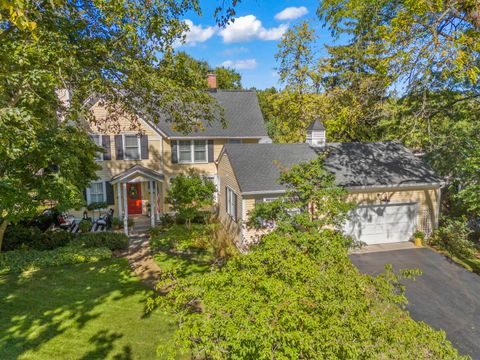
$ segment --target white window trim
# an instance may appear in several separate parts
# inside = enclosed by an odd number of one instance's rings
[[[226,213],[235,221],[237,220],[235,214],[237,212],[238,208],[238,204],[234,204],[235,206],[233,213],[233,215],[230,211],[232,206],[233,195],[236,195],[235,191],[231,188],[231,187],[227,186],[226,187],[227,190],[225,195],[226,197]],[[229,200],[229,194],[231,194],[230,201]],[[237,203],[238,201],[238,194],[237,196]],[[230,206],[229,204],[230,202]]]
[[[100,145],[97,145],[103,148],[103,134],[93,133],[88,134],[91,136],[99,136],[99,139]],[[95,161],[104,161],[104,153],[103,150],[100,154],[101,158],[95,158]],[[92,140],[93,142],[93,139]]]
[[[208,140],[202,139],[194,140],[178,140],[177,147],[177,155],[178,163],[181,164],[207,164],[208,162],[209,157]],[[197,161],[195,160],[194,141],[205,141],[205,146],[206,160],[204,161]],[[181,141],[188,142],[190,142],[190,151],[191,161],[180,160],[180,143]]]
[[[268,203],[268,202],[272,202],[278,200],[278,198],[276,197],[265,197],[264,199],[263,197],[263,202]]]
[[[92,182],[91,182],[89,187],[86,189],[87,205],[89,205],[92,203],[91,198],[91,185],[93,184],[102,183],[102,190],[104,199],[103,202],[107,203],[106,185],[106,181],[94,181]]]
[[[122,144],[123,156],[124,160],[142,160],[141,137],[137,135],[139,134],[133,133],[129,133],[125,134],[122,134]],[[126,145],[125,136],[136,136],[137,138],[137,145],[139,157],[137,158],[127,158],[126,151]]]

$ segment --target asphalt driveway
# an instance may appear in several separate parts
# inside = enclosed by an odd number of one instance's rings
[[[357,254],[350,255],[352,261],[362,272],[374,275],[383,271],[385,264],[389,263],[393,265],[395,273],[398,269],[419,268],[424,273],[414,281],[405,280],[406,294],[409,301],[407,308],[414,319],[423,321],[437,329],[442,329],[446,332],[447,337],[462,354],[468,354],[474,359],[480,359],[480,277],[451,262],[444,257],[426,248],[413,249]]]

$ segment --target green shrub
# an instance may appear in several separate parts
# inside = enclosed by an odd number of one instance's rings
[[[94,262],[110,258],[112,252],[106,248],[81,248],[74,246],[67,246],[58,248],[54,250],[47,251],[29,250],[17,250],[0,253],[0,273],[13,272],[56,266],[67,264]]]
[[[35,226],[16,225],[8,228],[5,235],[3,250],[7,251],[23,249],[44,250],[52,250],[59,247],[65,246],[73,239],[73,235],[70,233],[62,230],[56,231],[48,231],[44,233]]]
[[[34,243],[39,243],[43,241],[44,235],[41,230],[34,226],[19,225],[8,226],[5,232],[2,250],[9,251],[23,248],[30,249]]]
[[[87,248],[98,248],[105,247],[111,250],[122,250],[128,248],[128,237],[124,233],[106,232],[91,232],[89,233],[79,234],[74,241],[75,245]]]
[[[87,207],[88,210],[92,211],[100,209],[106,209],[108,206],[109,205],[105,202],[92,202],[94,203],[90,203]]]
[[[165,275],[158,285],[169,292],[148,301],[147,310],[161,305],[176,314],[177,326],[172,340],[158,349],[168,358],[174,359],[183,352],[199,354],[202,359],[451,359],[461,358],[446,339],[443,332],[433,330],[424,323],[414,321],[403,308],[407,300],[399,283],[403,279],[418,275],[418,271],[402,271],[397,277],[389,266],[386,272],[376,277],[361,274],[350,261],[342,234],[327,230],[293,233],[289,234],[271,233],[262,238],[262,242],[246,254],[233,257],[220,267],[211,267],[210,271],[197,275],[180,277],[176,269]]]
[[[74,236],[72,233],[62,230],[58,230],[56,231],[49,231],[43,234],[44,236],[32,244],[31,248],[37,250],[52,250],[56,248],[65,246],[69,244],[73,240]]]
[[[418,239],[417,238],[422,240],[422,242],[425,238],[425,234],[421,231],[418,230],[414,232],[413,237],[414,239]]]
[[[429,239],[429,244],[444,250],[448,253],[450,257],[455,256],[466,259],[473,257],[476,252],[475,244],[468,239],[471,232],[466,221],[463,219],[445,219],[441,227],[434,231],[433,235]]]
[[[82,219],[79,224],[79,229],[82,233],[86,233],[90,231],[91,230],[93,225],[91,220],[86,219]]]
[[[175,217],[171,215],[166,213],[167,214],[163,214],[160,218],[160,224],[163,226],[168,227],[174,224],[175,224],[176,221]]]
[[[154,249],[161,250],[170,250],[185,251],[189,249],[202,249],[204,250],[209,248],[208,231],[209,230],[207,225],[191,224],[190,228],[184,225],[174,225],[168,228],[156,228],[151,230],[151,245]]]
[[[122,221],[118,218],[117,217],[113,217],[112,220],[111,225],[112,223],[112,228],[115,229],[120,229],[122,225]]]

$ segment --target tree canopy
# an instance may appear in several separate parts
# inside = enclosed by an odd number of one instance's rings
[[[95,176],[94,154],[98,150],[86,136],[84,124],[95,121],[89,107],[92,99],[100,95],[110,111],[101,128],[114,127],[119,115],[129,116],[133,122],[140,116],[156,121],[161,114],[169,113],[167,120],[179,131],[188,131],[200,124],[200,120],[213,121],[216,111],[212,98],[205,90],[205,79],[197,81],[181,71],[172,71],[173,46],[184,38],[187,25],[181,18],[189,11],[201,12],[197,1],[155,0],[146,2],[76,1],[65,0],[43,1],[0,1],[0,237],[8,223],[29,215],[48,200],[64,208],[70,208],[82,201],[81,192]],[[224,2],[215,12],[220,23],[224,23],[232,13],[235,2]]]
[[[159,285],[161,289],[168,289],[168,293],[150,301],[149,306],[161,305],[175,311],[178,328],[170,344],[157,350],[172,359],[179,353],[188,354],[193,358],[226,359],[279,359],[384,358],[451,359],[461,358],[445,337],[443,332],[433,330],[427,324],[413,321],[402,308],[406,302],[400,278],[418,275],[418,271],[406,270],[396,277],[389,266],[383,275],[376,277],[361,274],[349,260],[347,250],[350,240],[337,231],[329,229],[324,225],[339,223],[349,206],[341,201],[342,191],[329,186],[332,178],[321,168],[321,162],[314,161],[297,166],[291,172],[285,171],[282,177],[290,192],[285,201],[292,201],[294,206],[301,204],[322,205],[316,207],[300,206],[300,216],[281,217],[276,230],[262,238],[260,243],[247,254],[237,255],[229,259],[224,266],[214,267],[211,272],[180,278],[174,272],[165,274]],[[299,173],[307,173],[306,177],[299,178]]]

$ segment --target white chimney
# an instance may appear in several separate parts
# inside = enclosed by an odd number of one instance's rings
[[[315,147],[325,147],[326,143],[326,133],[325,128],[321,121],[318,118],[314,121],[313,121],[307,129],[307,134],[306,141],[310,146]]]

